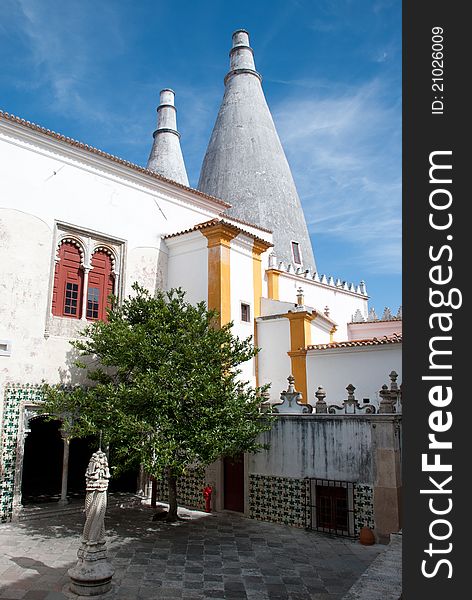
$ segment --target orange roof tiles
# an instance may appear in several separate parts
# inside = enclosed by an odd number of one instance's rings
[[[220,218],[216,218],[197,224],[194,226],[185,230],[165,235],[162,237],[165,239],[171,238],[186,234],[191,232],[200,230],[205,229],[214,225],[221,224],[225,225],[236,231],[246,234],[255,239],[263,242],[269,244],[267,241],[230,222]],[[254,228],[260,228],[257,226],[253,225]]]
[[[319,344],[307,346],[306,350],[324,350],[336,348],[342,348],[361,347],[382,345],[389,344],[402,343],[402,334],[394,334],[390,336],[385,336],[378,338],[372,338],[360,340],[356,340],[337,342],[333,342],[325,344]]]

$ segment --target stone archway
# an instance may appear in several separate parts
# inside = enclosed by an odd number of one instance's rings
[[[24,448],[21,487],[22,505],[59,500],[61,492],[63,457],[63,442],[60,431],[61,424],[59,420],[49,421],[45,416],[36,416],[29,419],[28,426],[29,430],[25,440]]]

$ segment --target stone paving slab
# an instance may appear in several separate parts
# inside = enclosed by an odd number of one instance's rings
[[[153,520],[150,507],[116,508],[108,510],[106,521],[109,559],[116,571],[111,592],[99,598],[106,600],[184,600],[208,598],[218,600],[246,599],[251,600],[339,600],[379,554],[385,550],[384,546],[362,546],[358,542],[286,526],[256,521],[231,513],[205,513],[180,509],[183,520],[171,525]],[[71,514],[42,521],[0,525],[0,600],[78,600],[82,598],[68,591],[69,578],[66,571],[76,563],[76,555],[83,526],[83,515]]]
[[[383,600],[400,600],[402,595],[402,538],[401,534],[392,534],[390,543],[386,551],[379,555],[351,588],[342,600],[377,600],[381,598]]]

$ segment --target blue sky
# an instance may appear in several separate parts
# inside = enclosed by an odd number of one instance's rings
[[[264,90],[291,167],[303,205],[319,269],[323,273],[356,282],[365,279],[371,304],[380,313],[386,305],[395,311],[401,302],[401,0],[241,0],[235,4],[226,1],[96,0],[3,0],[0,27],[1,70],[0,75],[0,108],[141,165],[145,165],[151,147],[159,90],[167,86],[175,90],[182,147],[191,185],[196,186],[203,157],[223,94],[223,79],[228,69],[232,31],[242,27],[249,31],[258,71],[262,74]]]

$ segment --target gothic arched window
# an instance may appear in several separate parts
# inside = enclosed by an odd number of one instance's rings
[[[90,320],[106,320],[107,317],[106,310],[109,305],[109,296],[114,293],[114,282],[113,265],[110,253],[106,249],[100,248],[96,250],[92,256],[91,264],[92,268],[89,273],[88,279],[86,305],[86,318]]]
[[[80,319],[82,312],[83,285],[84,275],[82,264],[82,257],[80,249],[78,245],[72,241],[64,241],[61,245],[58,251],[58,260],[55,267],[52,302],[52,314],[56,316],[76,318]]]

